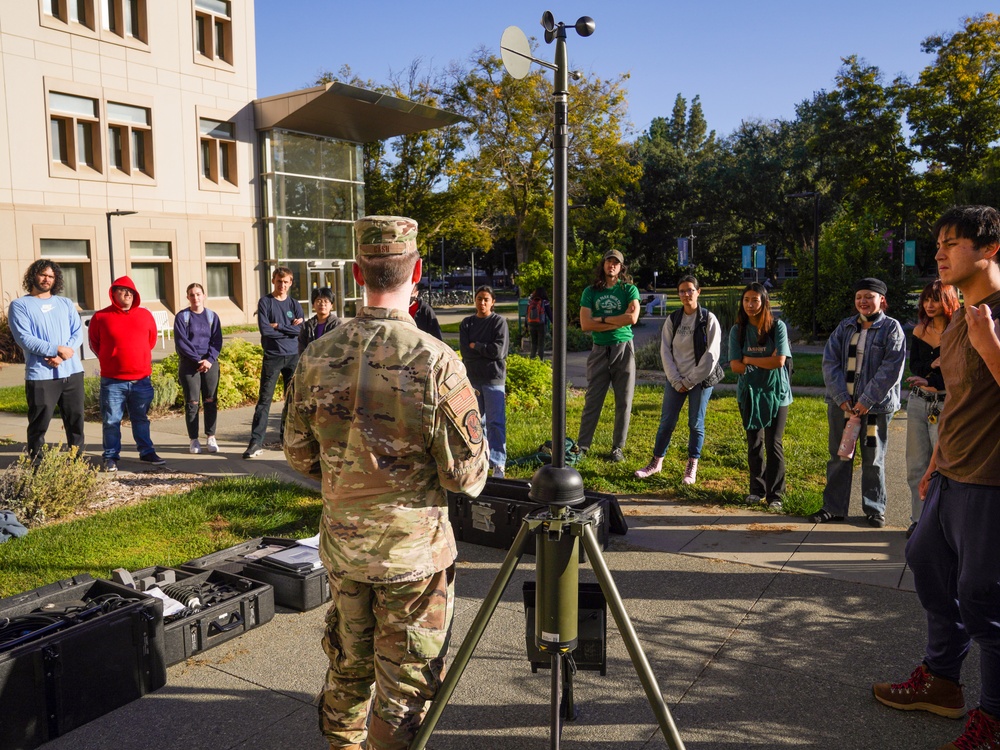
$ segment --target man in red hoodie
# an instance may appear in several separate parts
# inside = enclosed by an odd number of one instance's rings
[[[100,407],[103,429],[103,469],[108,472],[116,472],[121,448],[121,422],[124,411],[128,412],[140,459],[157,467],[166,463],[156,453],[151,438],[147,414],[154,393],[151,381],[151,351],[155,346],[158,335],[152,313],[140,306],[141,300],[133,282],[127,275],[113,281],[109,294],[112,304],[94,314],[89,327],[90,346],[99,359],[101,376]]]

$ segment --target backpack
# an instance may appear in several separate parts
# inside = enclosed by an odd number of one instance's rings
[[[532,299],[529,303],[527,314],[527,322],[533,324],[542,323],[544,319],[544,302],[540,299]]]
[[[709,312],[703,307],[699,306],[698,313],[698,319],[695,326],[695,334],[693,338],[696,365],[700,361],[708,347],[707,330]],[[717,363],[712,373],[700,385],[705,388],[713,387],[723,380],[725,374],[721,364]],[[672,325],[672,331],[675,336],[684,314],[683,307],[671,313],[669,317]]]
[[[179,313],[185,325],[189,327],[191,314],[190,309],[186,309]],[[215,318],[214,312],[207,308],[204,309],[207,315],[207,321],[210,327],[211,328]]]

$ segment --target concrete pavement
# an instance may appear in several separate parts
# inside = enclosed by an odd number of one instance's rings
[[[605,556],[653,670],[688,748],[728,750],[736,747],[871,748],[934,748],[961,732],[962,723],[883,708],[870,697],[870,682],[906,676],[922,654],[924,621],[903,557],[902,510],[910,508],[903,461],[905,412],[892,422],[890,477],[890,522],[896,527],[877,530],[859,522],[816,526],[803,519],[732,508],[692,506],[645,497],[621,498],[631,527],[624,537],[614,537]],[[316,728],[316,696],[323,679],[326,659],[320,648],[324,607],[304,613],[280,610],[271,623],[170,669],[166,687],[49,743],[46,747],[185,750],[324,748]],[[533,578],[533,557],[520,565],[429,745],[430,749],[541,748],[548,744],[549,679],[545,669],[533,675],[526,660],[521,583]],[[575,680],[580,719],[565,726],[563,748],[666,748],[615,625],[608,619],[608,675],[581,671]],[[297,480],[277,450],[243,462],[252,407],[220,413],[220,454],[190,456],[182,417],[153,421],[154,440],[169,469],[215,476],[270,474]],[[504,551],[459,543],[454,650],[464,637],[503,559]],[[0,414],[0,434],[23,440],[24,416]],[[979,686],[975,658],[965,674],[968,701],[974,706]],[[148,470],[134,459],[133,449],[123,453],[122,470]],[[573,381],[586,354],[570,356],[567,371]],[[88,444],[100,445],[100,425],[88,424]],[[272,409],[270,440],[276,435],[280,404]],[[3,367],[0,385],[17,373]],[[583,567],[582,580],[595,580],[588,566]],[[60,425],[53,424],[48,438],[58,439]]]

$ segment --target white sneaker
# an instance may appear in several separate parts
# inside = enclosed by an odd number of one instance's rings
[[[754,494],[751,494],[745,497],[744,503],[747,505],[752,506],[760,505],[762,501],[761,497]]]
[[[202,450],[200,443],[198,439],[194,439],[190,441],[189,452],[192,454],[201,454]]]
[[[206,451],[209,453],[215,453],[219,452],[219,447],[215,436],[213,434],[212,436],[208,436],[207,440]]]
[[[681,483],[685,485],[690,485],[696,482],[698,462],[698,458],[689,458],[684,475]]]
[[[647,466],[639,470],[635,471],[635,476],[640,479],[644,479],[652,475],[660,472],[662,468],[662,463],[663,459],[653,457]]]

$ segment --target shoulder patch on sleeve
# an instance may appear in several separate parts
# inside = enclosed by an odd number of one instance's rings
[[[448,418],[459,431],[467,443],[471,447],[479,445],[483,442],[483,430],[475,392],[467,378],[453,372],[445,381],[441,388],[443,399],[441,406]]]

